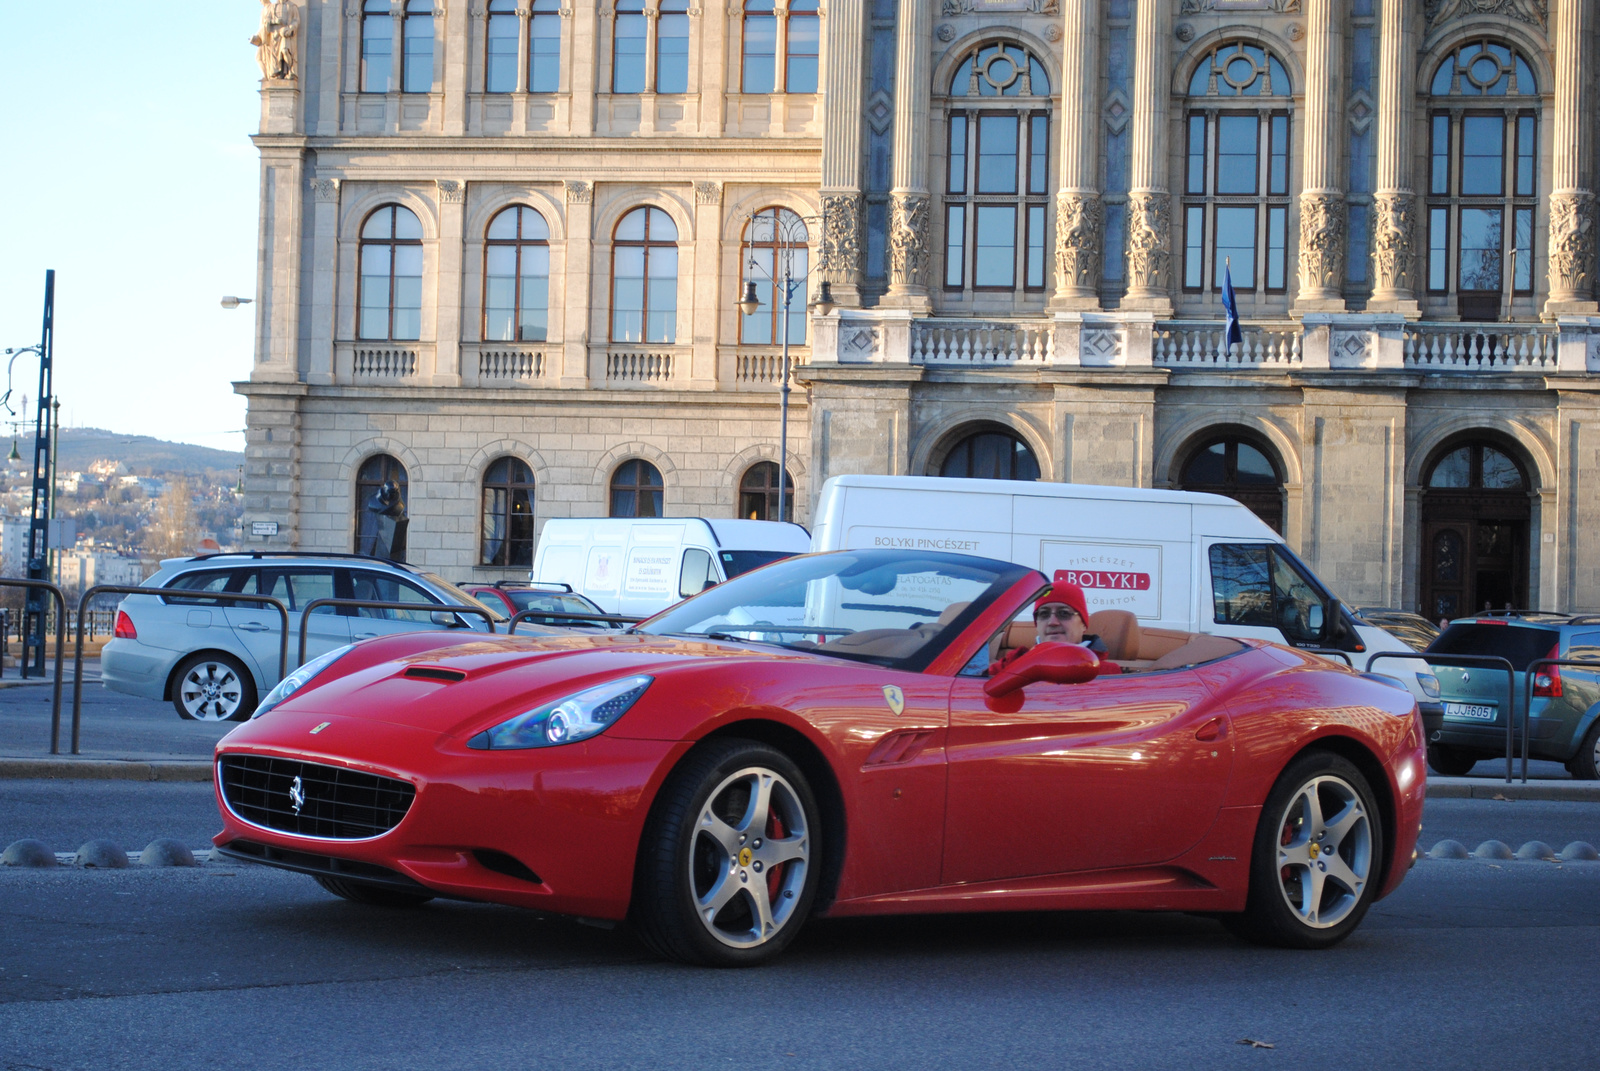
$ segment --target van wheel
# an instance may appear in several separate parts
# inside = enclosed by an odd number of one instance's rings
[[[1449,745],[1441,744],[1430,744],[1427,748],[1427,764],[1434,772],[1442,776],[1466,776],[1479,760],[1479,755]]]
[[[236,660],[224,654],[198,654],[184,661],[175,675],[173,687],[173,704],[179,716],[186,720],[209,721],[247,720],[256,707],[255,690],[247,670]]]
[[[1567,766],[1574,778],[1586,780],[1600,779],[1600,719],[1597,719],[1586,734],[1578,750]]]

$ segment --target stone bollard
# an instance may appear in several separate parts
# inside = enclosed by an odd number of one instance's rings
[[[1473,854],[1476,858],[1483,859],[1506,860],[1514,859],[1515,855],[1508,845],[1498,840],[1489,840],[1480,844]]]
[[[1529,841],[1516,851],[1516,858],[1523,860],[1551,860],[1556,858],[1556,854],[1551,846],[1541,841]]]
[[[1586,842],[1574,841],[1564,848],[1560,855],[1561,859],[1569,861],[1593,861],[1600,860],[1600,852],[1593,846]]]
[[[140,854],[140,865],[145,866],[174,867],[193,867],[198,865],[193,853],[187,846],[172,838],[159,838],[150,842]]]
[[[0,865],[43,868],[57,866],[57,860],[54,853],[40,841],[31,839],[20,839],[9,845],[0,856]]]
[[[78,851],[74,862],[81,867],[116,869],[129,867],[129,860],[126,851],[110,840],[93,840],[84,844]]]
[[[1471,854],[1465,846],[1457,841],[1448,839],[1439,842],[1427,853],[1430,859],[1454,859],[1458,860],[1471,858]]]

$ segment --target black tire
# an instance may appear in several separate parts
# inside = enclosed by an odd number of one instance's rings
[[[1466,751],[1450,745],[1442,744],[1430,744],[1427,748],[1427,762],[1430,769],[1442,776],[1466,776],[1481,758],[1478,753]]]
[[[314,880],[327,891],[343,899],[364,905],[388,908],[416,908],[435,898],[431,895],[412,893],[320,875],[313,875]]]
[[[1310,751],[1293,761],[1279,778],[1264,805],[1252,849],[1247,907],[1242,914],[1223,917],[1224,924],[1237,935],[1261,944],[1300,949],[1330,948],[1345,939],[1359,924],[1377,895],[1384,854],[1382,817],[1365,776],[1346,758],[1324,751]],[[1312,794],[1316,799],[1314,815],[1308,810]],[[1330,812],[1334,821],[1324,824]]]
[[[1566,766],[1575,779],[1590,780],[1600,779],[1600,719],[1597,720],[1585,735],[1577,751]]]
[[[630,920],[641,941],[657,955],[683,963],[724,967],[755,966],[781,954],[802,928],[813,904],[822,866],[820,811],[804,774],[786,755],[760,742],[732,738],[711,742],[686,757],[664,785],[647,822],[637,864]],[[759,784],[767,785],[768,807],[760,807]]]
[[[174,707],[181,719],[214,722],[248,720],[257,705],[256,689],[251,675],[237,659],[222,653],[201,653],[189,657],[180,664],[172,679],[171,694]]]

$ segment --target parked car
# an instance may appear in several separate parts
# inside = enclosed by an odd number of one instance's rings
[[[813,913],[838,917],[897,913],[1130,909],[1211,913],[1251,940],[1306,949],[1333,946],[1354,930],[1372,903],[1398,888],[1413,860],[1426,786],[1422,733],[1411,696],[1392,679],[1369,679],[1325,658],[1262,641],[1141,627],[1131,611],[1104,610],[1089,622],[1126,673],[1110,675],[1084,646],[1033,642],[1033,625],[1014,622],[1050,584],[1040,571],[1010,563],[942,552],[867,550],[792,557],[730,580],[624,633],[534,637],[395,636],[361,645],[308,670],[218,745],[219,855],[308,873],[335,896],[398,908],[445,896],[602,920],[625,920],[662,957],[728,967],[759,963],[782,951]]]
[[[1378,626],[1397,638],[1417,652],[1425,650],[1440,634],[1442,630],[1437,624],[1419,614],[1391,608],[1361,607],[1354,611],[1358,618],[1367,623]]]
[[[319,598],[341,598],[418,604],[416,611],[323,607],[313,612],[307,631],[307,659],[363,639],[402,632],[456,628],[489,631],[489,623],[477,614],[454,614],[443,608],[455,605],[484,608],[497,623],[505,616],[435,575],[407,565],[357,555],[252,553],[216,554],[163,561],[160,569],[142,584],[153,593],[127,596],[118,606],[113,637],[101,655],[101,678],[106,688],[141,697],[170,700],[181,718],[206,721],[243,720],[255,709],[257,699],[277,684],[281,619],[271,606],[204,598],[205,593],[263,594],[281,599],[289,611],[289,669],[294,669],[303,606]]]
[[[1534,672],[1531,709],[1524,711],[1529,663],[1546,657],[1600,662],[1600,616],[1528,612],[1500,612],[1452,622],[1427,649],[1428,654],[1492,655],[1506,658],[1513,665],[1515,745],[1520,754],[1522,717],[1529,714],[1529,757],[1563,762],[1576,778],[1600,778],[1600,667],[1595,672],[1552,666]],[[1503,757],[1506,752],[1507,684],[1505,670],[1432,664],[1444,706],[1442,727],[1429,735],[1428,764],[1443,776],[1465,774],[1479,760]]]
[[[568,584],[536,584],[531,582],[501,581],[491,585],[473,582],[457,584],[467,593],[511,617],[520,612],[533,611],[552,616],[532,619],[534,623],[564,628],[596,630],[622,627],[621,623],[587,619],[596,616],[604,616],[604,611],[590,600],[572,591]],[[561,614],[585,615],[568,619]],[[518,622],[519,632],[526,622]]]

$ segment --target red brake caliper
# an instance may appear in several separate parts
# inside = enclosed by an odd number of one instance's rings
[[[767,878],[769,898],[769,902],[774,902],[779,895],[782,875],[788,864],[778,864],[769,870]],[[781,839],[787,834],[781,818],[773,811],[769,816],[767,834],[768,840]]]

